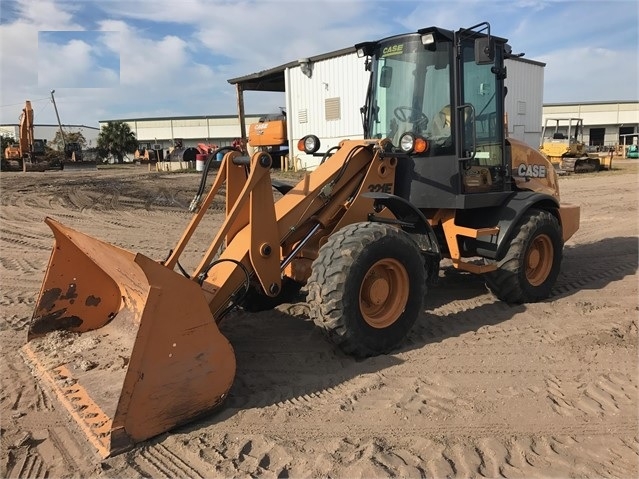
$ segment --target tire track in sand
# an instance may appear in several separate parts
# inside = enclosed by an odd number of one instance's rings
[[[554,412],[563,416],[573,417],[577,415],[595,415],[603,418],[611,415],[615,416],[621,414],[632,414],[635,406],[633,399],[637,397],[638,389],[634,377],[629,374],[617,373],[608,373],[599,376],[594,380],[586,383],[579,381],[569,381],[563,380],[554,375],[547,376],[545,380],[547,397],[551,402],[551,406]]]

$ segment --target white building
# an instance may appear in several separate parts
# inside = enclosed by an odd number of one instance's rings
[[[606,149],[612,145],[637,144],[637,138],[639,130],[639,101],[611,101],[606,102],[558,103],[543,104],[543,119],[555,119],[582,118],[584,127],[583,138],[585,145]],[[564,127],[563,132],[567,133]]]
[[[198,143],[213,144],[220,146],[232,145],[233,140],[242,136],[242,129],[237,115],[204,115],[202,116],[165,117],[129,119],[103,120],[99,122],[101,128],[110,121],[122,121],[127,123],[136,136],[138,142],[143,144],[158,145],[165,150],[172,146],[175,139],[182,139],[184,148],[195,147]],[[245,129],[252,123],[256,122],[265,115],[247,115],[245,119]]]
[[[286,96],[286,103],[289,150],[294,152],[298,168],[311,169],[317,166],[319,158],[298,152],[295,147],[298,140],[308,134],[314,134],[320,137],[323,152],[336,145],[344,138],[356,139],[364,137],[360,108],[364,105],[370,72],[365,71],[363,58],[358,58],[354,47],[340,50],[288,63],[268,70],[229,80],[238,90],[238,98],[245,90],[282,91]],[[508,117],[509,135],[538,147],[541,136],[544,63],[518,58],[506,60],[509,75],[505,82],[508,89],[505,106]]]
[[[81,132],[87,142],[87,148],[95,147],[100,128],[83,125],[67,125],[63,124],[62,126],[65,133],[70,133]],[[34,138],[46,140],[48,144],[54,139],[59,129],[59,125],[47,124],[34,124]],[[17,124],[10,124],[0,125],[0,135],[9,136],[18,141],[19,135],[19,128],[21,127]]]

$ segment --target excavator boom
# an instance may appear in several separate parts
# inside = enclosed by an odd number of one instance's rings
[[[33,123],[34,115],[30,100],[26,100],[20,119],[19,136],[19,145],[21,153],[24,156],[29,152],[34,141],[34,125]]]

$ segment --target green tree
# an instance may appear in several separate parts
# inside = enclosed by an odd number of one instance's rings
[[[127,123],[120,121],[110,121],[101,130],[97,139],[97,148],[100,156],[104,156],[110,154],[116,157],[118,163],[123,163],[125,153],[134,153],[138,146],[136,136]]]
[[[4,151],[7,146],[11,146],[17,144],[16,140],[12,137],[7,135],[1,135],[0,138],[0,150],[4,155]]]
[[[66,143],[79,143],[82,149],[86,149],[87,142],[84,136],[79,130],[75,132],[65,132]],[[59,129],[55,135],[54,139],[48,142],[49,146],[59,151],[63,150],[64,143],[61,135]]]

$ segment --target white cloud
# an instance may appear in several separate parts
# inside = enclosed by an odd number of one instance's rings
[[[81,26],[74,22],[68,6],[58,4],[53,0],[16,0],[16,12],[19,18],[11,24],[0,24],[0,42],[3,46],[0,57],[0,80],[3,90],[13,88],[19,90],[23,90],[37,85],[37,64],[36,60],[38,51],[38,31],[47,30],[81,30]]]
[[[535,11],[540,11],[545,9],[551,2],[543,0],[519,0],[514,2],[513,6],[520,9],[525,9]]]
[[[63,121],[95,125],[99,119],[160,115],[235,114],[237,93],[227,80],[306,57],[432,25],[453,30],[488,20],[493,34],[509,38],[515,52],[527,52],[526,58],[546,62],[546,101],[580,101],[636,98],[637,71],[635,66],[637,37],[635,2],[585,2],[522,0],[512,2],[471,0],[444,2],[433,1],[295,0],[129,0],[123,1],[73,0],[19,0],[16,20],[0,25],[0,91],[3,104],[18,104],[27,99],[46,97],[54,87]],[[104,32],[88,51],[81,45],[67,45],[58,55],[75,52],[75,64],[48,64],[46,82],[41,69],[42,86],[38,86],[38,56],[45,63],[52,63],[38,52],[38,31],[72,30],[86,27]],[[246,110],[252,113],[274,111],[283,104],[283,95],[260,92],[245,92]],[[90,90],[47,85],[63,81],[65,71],[115,87]],[[99,57],[105,52],[120,55],[120,83],[107,83],[109,72],[100,70]],[[37,122],[55,122],[52,109],[35,103]],[[0,122],[15,122],[20,107],[0,109]],[[622,47],[624,51],[611,47],[613,43]]]
[[[66,3],[60,3],[53,0],[17,0],[17,10],[23,23],[34,26],[38,30],[62,30],[66,31],[75,30],[84,30],[83,26],[73,21],[73,12],[75,9],[72,4]]]
[[[238,70],[238,74],[248,73],[296,59],[301,56],[308,56],[346,47],[365,39],[374,38],[391,30],[382,16],[375,16],[376,4],[360,0],[354,1],[277,1],[271,0],[251,1],[187,0],[179,3],[174,0],[156,0],[153,4],[153,20],[186,24],[183,28],[171,33],[249,67],[249,71]],[[118,10],[123,5],[117,2],[106,5],[107,10],[131,21],[150,19],[148,2],[127,2],[127,9]]]
[[[189,41],[169,33],[159,39],[154,39],[144,36],[144,32],[137,30],[134,25],[123,21],[115,21],[110,20],[98,22],[100,29],[111,33],[104,41],[107,47],[113,51],[120,53],[120,73],[122,86],[142,86],[146,89],[154,90],[160,87],[170,86],[174,88],[178,85],[193,81],[195,83],[206,80],[211,80],[214,76],[213,68],[198,63],[197,58],[193,58]]]
[[[639,93],[638,70],[636,58],[637,52],[630,50],[613,50],[589,47],[579,47],[577,48],[556,50],[546,55],[542,55],[538,59],[546,64],[545,72],[544,101],[551,102],[610,100],[618,100],[639,99]],[[635,61],[628,61],[634,57]]]
[[[95,48],[85,41],[74,39],[63,45],[41,41],[38,50],[38,85],[45,88],[94,88],[116,86],[119,82],[119,72],[115,70],[101,67],[95,60]]]
[[[19,22],[9,25],[0,25],[0,42],[3,45],[11,45],[11,48],[2,48],[2,55],[0,55],[0,80],[3,90],[11,88],[22,88],[37,85],[37,65],[34,59],[37,58],[38,44],[38,35],[37,30],[30,25],[23,22]]]
[[[13,105],[23,102],[27,99],[43,98],[48,96],[48,90],[38,87],[38,32],[45,30],[79,30],[83,28],[73,20],[69,5],[57,3],[53,0],[17,0],[16,5],[16,11],[19,17],[15,22],[0,24],[0,95],[3,104],[11,105],[0,109],[0,120],[4,123],[15,123],[21,109]]]

